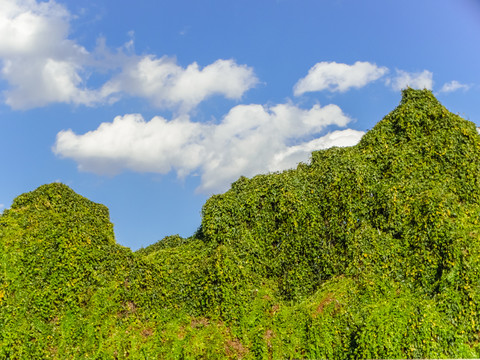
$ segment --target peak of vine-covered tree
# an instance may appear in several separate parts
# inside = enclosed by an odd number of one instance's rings
[[[45,185],[32,192],[19,196],[0,218],[0,355],[7,358],[187,358],[275,359],[280,358],[402,358],[479,357],[480,255],[480,138],[474,124],[446,110],[428,90],[404,89],[400,104],[363,137],[358,145],[348,148],[334,148],[313,152],[309,163],[288,171],[238,179],[226,193],[209,198],[202,209],[202,220],[197,232],[186,239],[175,234],[135,253],[115,243],[107,208],[83,198],[61,183]]]

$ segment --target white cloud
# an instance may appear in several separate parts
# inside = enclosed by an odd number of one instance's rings
[[[33,0],[3,0],[0,5],[0,53],[1,75],[10,84],[10,89],[4,92],[5,102],[13,108],[27,108],[45,105],[52,102],[64,102],[78,104],[93,104],[96,100],[96,94],[86,89],[81,76],[82,71],[89,54],[85,49],[67,38],[69,29],[69,22],[70,16],[64,7],[52,1],[46,2],[37,2]]]
[[[8,60],[4,62],[2,73],[14,88],[6,92],[6,103],[14,109],[23,109],[41,106],[44,106],[50,103],[61,102],[76,104],[92,105],[100,100],[97,91],[89,90],[84,87],[82,78],[79,73],[82,71],[81,66],[73,62],[60,60],[38,58],[40,59],[24,59]]]
[[[125,94],[147,98],[156,106],[188,111],[212,95],[220,95],[230,99],[237,99],[258,82],[253,70],[245,65],[238,65],[232,60],[218,60],[201,69],[196,62],[183,69],[172,59],[164,57],[158,59],[153,54],[141,57],[134,54],[133,32],[129,32],[129,41],[118,51],[112,52],[105,46],[105,39],[100,38],[97,48],[91,53],[69,37],[71,15],[64,7],[52,0],[45,2],[38,2],[34,0],[0,0],[0,74],[9,86],[4,92],[4,102],[16,110],[37,107],[59,102],[83,105],[93,105],[115,101]],[[87,86],[88,76],[100,73],[113,77],[102,86],[93,90]],[[118,75],[111,75],[116,71]]]
[[[359,88],[379,79],[389,72],[389,69],[385,67],[380,67],[375,64],[357,61],[354,65],[332,62],[319,62],[309,70],[307,76],[299,80],[294,87],[294,95],[298,96],[307,92],[327,90],[333,92],[344,92],[352,88]],[[425,88],[431,90],[433,87],[433,76],[432,72],[425,70],[421,72],[409,72],[396,69],[395,76],[389,77],[385,80],[385,84],[397,91],[399,91],[408,87],[421,89]],[[461,84],[455,81],[443,85],[441,92],[447,92],[462,89],[467,90],[470,86]]]
[[[453,92],[459,90],[468,91],[466,90],[470,89],[470,85],[462,84],[459,82],[455,80],[452,81],[444,84],[440,90],[440,92],[444,92],[448,93],[449,92]]]
[[[68,26],[69,14],[64,7],[52,1],[38,3],[33,0],[3,0],[0,4],[0,33],[3,35],[0,38],[0,56],[7,56],[26,55],[51,53],[59,50],[59,44],[64,42],[68,33],[69,24]]]
[[[411,73],[401,70],[396,69],[396,76],[387,80],[386,83],[387,85],[392,87],[394,90],[399,91],[408,87],[412,88],[421,89],[427,89],[431,90],[433,87],[433,75],[431,71],[425,70],[423,72]]]
[[[200,70],[198,63],[193,63],[184,68],[176,64],[174,59],[164,57],[157,59],[152,56],[147,56],[126,65],[121,73],[104,85],[102,92],[105,96],[117,93],[127,93],[134,96],[140,96],[150,99],[153,104],[159,107],[178,108],[183,112],[187,112],[212,95],[222,95],[230,99],[238,99],[258,81],[252,69],[244,65],[238,65],[232,60],[218,60]]]
[[[311,134],[318,134],[329,125],[346,126],[350,120],[337,105],[322,106],[316,105],[307,111],[290,104],[281,104],[270,107],[252,104],[235,106],[218,124],[208,124],[192,122],[187,115],[170,120],[158,116],[146,122],[141,115],[132,114],[116,117],[113,122],[101,124],[98,129],[79,136],[70,130],[59,132],[53,150],[58,156],[74,159],[81,170],[104,174],[115,174],[127,169],[140,172],[154,172],[163,174],[174,170],[180,178],[193,173],[201,174],[201,184],[199,190],[207,193],[223,191],[241,175],[247,176],[294,167],[299,161],[309,161],[310,151],[335,145],[340,146],[352,145],[358,141],[363,133],[351,130],[337,131],[312,140]]]
[[[334,92],[344,92],[352,88],[360,88],[380,78],[388,72],[387,67],[379,67],[375,64],[357,61],[354,65],[348,65],[343,63],[329,62],[319,62],[310,69],[306,77],[299,80],[294,87],[294,95],[297,96],[307,92],[327,90]]]
[[[342,147],[352,146],[357,144],[365,133],[366,132],[350,129],[340,130],[334,131],[322,137],[294,146],[288,147],[282,152],[275,155],[270,170],[273,171],[278,171],[290,168],[294,164],[301,162],[305,162],[313,151],[330,148],[335,146]]]
[[[139,114],[130,114],[116,117],[112,123],[102,123],[97,130],[91,131],[83,135],[76,135],[71,130],[63,131],[58,134],[54,150],[58,155],[75,159],[78,163],[80,170],[113,175],[118,173],[125,169],[142,172],[168,173],[172,167],[187,171],[196,167],[198,163],[195,159],[198,148],[196,144],[200,142],[202,135],[202,125],[185,119],[179,118],[170,121],[158,116],[147,122]]]

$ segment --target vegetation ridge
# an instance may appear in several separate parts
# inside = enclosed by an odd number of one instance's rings
[[[428,90],[405,89],[400,104],[363,137],[358,145],[348,148],[333,148],[312,153],[311,162],[285,172],[238,179],[226,193],[209,198],[202,209],[202,221],[197,233],[186,239],[173,235],[134,253],[116,243],[106,207],[87,200],[63,184],[49,184],[16,198],[0,219],[0,358],[190,359],[237,358],[249,359],[310,358],[411,358],[478,357],[480,353],[480,226],[480,138],[474,124],[446,110]]]

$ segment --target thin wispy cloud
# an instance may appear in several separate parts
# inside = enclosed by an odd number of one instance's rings
[[[447,83],[446,83],[443,85],[439,92],[443,93],[447,93],[454,92],[459,90],[466,91],[470,89],[471,85],[463,84],[455,80],[452,81]]]

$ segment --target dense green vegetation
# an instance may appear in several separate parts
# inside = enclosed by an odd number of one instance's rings
[[[405,358],[480,357],[480,138],[474,124],[447,111],[428,90],[406,89],[399,106],[368,132],[357,146],[313,152],[311,162],[285,172],[240,179],[224,194],[211,197],[203,207],[201,227],[190,239],[171,236],[135,253],[115,243],[107,209],[74,193],[69,187],[55,182],[18,197],[0,219],[0,358],[15,359],[71,358],[80,359],[182,359]]]

